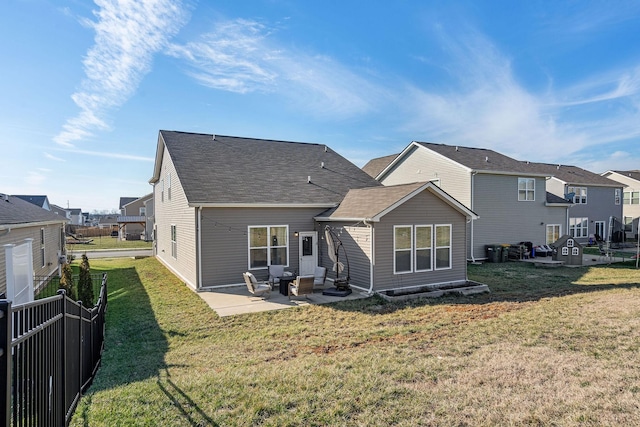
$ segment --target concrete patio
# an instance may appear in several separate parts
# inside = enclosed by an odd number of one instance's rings
[[[197,293],[220,317],[259,312],[284,309],[309,305],[314,304],[323,304],[348,300],[353,300],[367,298],[369,295],[356,289],[352,289],[352,293],[345,297],[327,296],[322,294],[323,289],[317,288],[312,295],[308,295],[308,298],[302,297],[293,297],[290,301],[287,296],[279,293],[277,288],[272,291],[270,298],[266,299],[254,296],[249,293],[246,286],[235,286],[231,287],[203,290]]]

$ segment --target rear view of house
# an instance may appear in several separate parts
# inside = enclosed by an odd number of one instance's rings
[[[319,234],[314,218],[339,204],[350,189],[381,185],[356,166],[323,144],[300,143],[170,131],[159,131],[156,160],[152,177],[155,225],[156,257],[193,289],[242,283],[242,272],[250,271],[259,279],[266,279],[268,265],[279,264],[300,274],[311,274],[319,263],[318,242]]]

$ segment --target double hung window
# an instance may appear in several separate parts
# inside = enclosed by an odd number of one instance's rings
[[[394,227],[394,274],[400,274],[445,269],[451,268],[451,225],[403,225]]]
[[[288,226],[282,225],[280,226],[249,226],[248,232],[249,246],[249,269],[255,269],[266,268],[270,265],[281,265],[288,266],[289,239],[288,238]]]
[[[518,201],[535,201],[535,178],[518,178]]]

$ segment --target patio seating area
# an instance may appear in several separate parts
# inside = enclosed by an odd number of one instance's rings
[[[226,288],[207,289],[197,292],[199,296],[221,317],[266,311],[277,310],[309,305],[330,303],[342,301],[366,298],[370,295],[355,289],[350,295],[343,297],[329,296],[321,294],[324,288],[316,288],[312,293],[301,299],[291,299],[286,295],[280,294],[275,288],[268,299],[261,297],[255,296],[249,293],[246,286],[235,286]]]

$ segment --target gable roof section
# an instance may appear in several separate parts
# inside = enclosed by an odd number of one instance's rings
[[[489,149],[468,147],[413,141],[385,168],[377,175],[376,179],[381,179],[385,174],[389,172],[406,157],[417,149],[426,149],[431,151],[439,156],[467,169],[471,172],[493,174],[499,174],[533,176],[548,176],[546,173],[538,171],[530,167],[529,162],[523,162],[494,151]]]
[[[622,184],[606,177],[572,165],[562,165],[531,162],[529,165],[532,169],[541,173],[546,173],[563,182],[569,185],[577,185],[611,187],[622,187]]]
[[[426,190],[430,192],[469,218],[478,219],[477,215],[443,190],[431,182],[421,182],[416,183],[358,189],[350,190],[340,205],[336,209],[316,218],[323,220],[366,220],[377,222],[385,215],[416,195]]]
[[[138,197],[120,197],[119,202],[119,209],[121,209],[126,205],[138,199]]]
[[[549,206],[572,206],[574,203],[554,194],[547,191],[546,194],[546,205]]]
[[[183,188],[190,206],[254,205],[293,206],[336,206],[350,189],[382,185],[362,170],[323,144],[302,143],[160,130],[154,175],[149,182],[154,183],[160,179],[160,166],[163,156],[168,154],[173,162],[178,179]]]
[[[611,170],[604,172],[602,175],[607,177],[613,174],[617,174],[626,178],[627,178],[640,182],[640,170],[629,170],[625,171],[619,170]]]
[[[373,178],[377,177],[399,154],[393,154],[387,156],[371,159],[362,169]]]
[[[48,197],[45,195],[13,195],[16,197],[31,203],[46,210],[50,210],[50,206],[48,201]]]
[[[124,201],[127,203],[122,204],[121,207],[122,208],[134,202],[140,202],[144,203],[146,201],[151,199],[154,193],[150,193],[146,195],[138,198],[133,198],[123,197],[120,199],[121,203]],[[132,199],[133,200],[125,201],[128,199]]]
[[[49,223],[63,223],[67,221],[65,217],[56,214],[15,196],[0,195],[0,229],[6,229],[18,226],[25,226]]]

